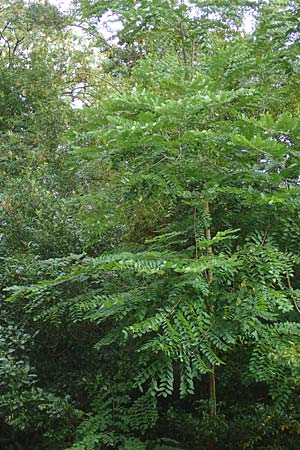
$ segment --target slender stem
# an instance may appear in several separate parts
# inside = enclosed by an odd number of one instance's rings
[[[210,241],[212,238],[211,234],[211,230],[209,226],[206,226],[205,229],[205,236],[207,241]],[[213,280],[213,274],[211,270],[209,269],[207,272],[207,277],[209,284],[211,284]],[[210,211],[209,208],[209,203],[207,202],[205,202],[204,207],[206,215],[209,216]],[[210,245],[207,249],[208,254],[212,254],[213,252],[213,250],[211,246]]]
[[[198,249],[197,232],[197,208],[194,208],[194,230],[195,246],[195,257],[197,261],[198,259]]]
[[[211,370],[209,377],[210,404],[210,414],[213,418],[217,415],[216,404],[216,382],[215,367],[216,366],[212,365]],[[208,224],[205,228],[205,235],[207,240],[209,241],[212,239],[210,226]],[[213,283],[213,273],[210,268],[207,272],[207,279],[209,284]],[[207,200],[204,205],[205,212],[208,217],[210,213],[209,203]],[[214,306],[212,303],[209,307],[209,312],[212,313],[214,312]],[[212,254],[213,252],[212,246],[209,246],[207,250],[208,254]]]
[[[180,27],[179,31],[182,48],[182,52],[184,65],[187,65],[187,57],[185,47],[185,32],[183,22],[184,21],[180,20]],[[181,5],[184,5],[184,0],[181,0]]]
[[[291,296],[294,307],[296,311],[300,314],[300,310],[299,308],[296,300],[292,293],[291,294]],[[289,273],[287,271],[286,275],[287,283],[288,283],[288,287],[291,291],[292,292],[293,288],[291,284]]]
[[[212,417],[216,417],[217,413],[216,406],[216,385],[215,368],[216,367],[212,366],[212,371],[210,374],[210,414]]]
[[[192,40],[191,53],[191,78],[195,77],[194,76],[194,71],[195,55],[195,39]]]

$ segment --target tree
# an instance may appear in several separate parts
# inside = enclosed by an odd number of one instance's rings
[[[67,205],[66,198],[77,187],[72,175],[72,163],[65,159],[66,150],[63,146],[64,134],[74,116],[66,89],[73,89],[82,79],[73,77],[82,60],[81,51],[76,51],[76,67],[74,61],[76,40],[70,36],[69,26],[70,20],[49,4],[29,4],[18,1],[7,3],[1,11],[0,107],[1,115],[0,145],[1,157],[1,200],[0,204],[1,218],[1,292],[2,300],[8,295],[2,290],[14,283],[32,283],[38,275],[39,259],[50,258],[81,249],[79,221],[70,221],[75,208]],[[25,317],[22,306],[6,304],[2,301],[1,306],[1,444],[1,448],[31,448],[36,445],[41,445],[41,436],[46,433],[47,427],[59,428],[57,435],[51,437],[53,448],[57,449],[70,433],[70,425],[78,415],[70,399],[42,381],[37,366],[42,363],[38,350],[42,342],[47,345],[32,322],[31,318]]]

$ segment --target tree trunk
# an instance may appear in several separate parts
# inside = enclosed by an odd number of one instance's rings
[[[216,406],[216,384],[215,367],[216,366],[212,365],[209,380],[210,405],[210,414],[213,418],[217,415]],[[205,228],[205,232],[206,240],[210,241],[212,237],[211,236],[211,230],[208,224]],[[213,272],[209,269],[207,272],[207,279],[209,284],[211,284],[213,280]],[[209,216],[210,210],[208,201],[206,201],[204,206],[207,216]],[[212,313],[214,312],[214,305],[210,304],[209,307],[209,312]],[[210,245],[207,250],[208,253],[211,254],[213,253],[212,247]]]

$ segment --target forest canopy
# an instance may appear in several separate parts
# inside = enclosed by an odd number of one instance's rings
[[[7,450],[299,450],[300,420],[300,77],[300,9],[297,1],[207,0],[75,0],[68,12],[47,1],[2,0],[0,8],[0,255],[1,270],[0,367],[0,449]]]

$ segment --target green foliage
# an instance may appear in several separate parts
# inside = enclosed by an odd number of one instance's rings
[[[78,449],[111,448],[133,449],[140,450],[147,449],[142,441],[132,435],[136,432],[144,433],[147,429],[152,428],[157,419],[156,399],[148,393],[134,401],[124,392],[128,392],[128,385],[120,385],[112,387],[111,385],[101,387],[101,394],[94,399],[92,407],[97,413],[83,421],[78,430],[78,435],[73,448]]]

